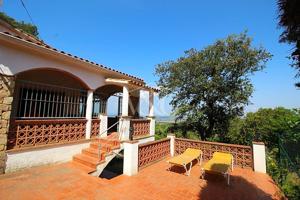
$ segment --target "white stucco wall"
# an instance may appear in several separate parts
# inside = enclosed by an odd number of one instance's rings
[[[25,49],[15,48],[10,45],[4,45],[0,44],[0,64],[4,65],[7,69],[5,71],[9,70],[10,74],[14,75],[21,72],[29,70],[36,69],[44,68],[61,70],[72,74],[82,80],[89,88],[94,90],[101,86],[105,85],[105,77],[92,67],[87,67],[82,65],[78,63],[72,63],[62,59],[61,60],[55,59],[52,55],[46,56],[38,53],[29,49]]]
[[[85,148],[89,147],[89,142],[85,142],[85,143],[78,144],[66,145],[43,149],[39,149],[21,152],[15,152],[7,153],[7,157],[6,168],[5,172],[11,172],[16,171],[22,169],[43,165],[57,163],[67,162],[72,160],[72,158],[75,154],[79,154],[83,148]]]

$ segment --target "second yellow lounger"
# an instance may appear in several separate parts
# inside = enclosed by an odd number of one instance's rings
[[[206,172],[210,173],[221,174],[225,176],[226,177],[227,175],[227,183],[229,186],[230,180],[230,171],[233,171],[233,158],[232,154],[228,153],[214,152],[213,156],[207,163],[206,162],[202,168],[202,177],[204,178]]]
[[[183,166],[185,170],[187,175],[190,175],[190,173],[192,165],[193,160],[197,160],[200,164],[201,166],[202,160],[202,151],[198,149],[189,148],[185,150],[185,152],[179,155],[174,157],[167,161],[169,163],[173,165],[182,166]],[[187,167],[189,164],[189,169],[187,169]]]

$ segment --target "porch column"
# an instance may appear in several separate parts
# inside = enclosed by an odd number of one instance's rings
[[[154,115],[154,93],[151,91],[149,91],[149,117],[153,117]]]
[[[150,136],[154,136],[155,134],[155,124],[154,109],[154,95],[153,91],[149,91],[149,114],[147,118],[150,120],[150,129],[149,127],[150,133],[149,132]]]
[[[123,90],[122,101],[122,116],[128,116],[128,112],[129,98],[129,91],[128,86],[123,86]]]
[[[91,132],[92,118],[93,101],[93,90],[88,90],[87,95],[86,112],[86,121],[87,119],[86,128],[86,139],[90,139]]]
[[[130,118],[128,115],[129,96],[129,90],[128,86],[123,86],[122,104],[122,111],[119,123],[119,130],[120,138],[122,141],[127,140],[129,140],[130,136]]]

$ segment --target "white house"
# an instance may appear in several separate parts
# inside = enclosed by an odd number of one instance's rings
[[[0,19],[0,111],[1,115],[0,132],[0,173],[3,173],[37,165],[68,161],[75,155],[84,152],[77,159],[82,159],[82,163],[100,164],[92,162],[97,150],[88,148],[92,142],[100,141],[92,138],[105,137],[111,132],[117,132],[119,142],[134,139],[144,142],[154,140],[154,130],[155,124],[153,106],[153,96],[157,89],[150,87],[141,79],[56,49],[34,37],[14,28]],[[149,91],[149,116],[145,119],[139,117],[139,99],[141,90]],[[120,115],[113,118],[107,117],[107,100],[110,96],[118,94],[119,101],[118,108]],[[85,154],[83,149],[88,149]],[[93,165],[89,167],[98,167]]]

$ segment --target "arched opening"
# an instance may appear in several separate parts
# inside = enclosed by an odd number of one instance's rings
[[[107,128],[109,128],[107,133],[109,134],[113,132],[118,132],[118,127],[117,123],[119,119],[122,114],[122,106],[123,87],[119,85],[108,84],[110,85],[105,85],[95,90],[93,97],[94,97],[93,110],[93,117],[96,118],[100,115],[105,115],[107,118]],[[134,118],[139,118],[139,90],[131,89],[129,95],[128,115]]]
[[[99,115],[103,115],[107,116],[107,128],[111,128],[106,132],[109,134],[113,132],[117,132],[118,126],[114,125],[119,121],[119,117],[121,113],[122,92],[122,87],[118,85],[105,85],[95,90],[93,97],[94,97],[93,110],[93,118],[97,118]]]
[[[23,72],[16,75],[16,80],[10,130],[8,140],[8,149],[29,147],[48,144],[59,143],[65,143],[73,141],[80,140],[85,138],[85,128],[86,122],[85,117],[86,109],[87,91],[88,87],[77,77],[65,71],[50,69],[36,69]]]
[[[104,169],[100,175],[99,178],[111,179],[123,174],[123,173],[124,151],[122,151],[116,155],[109,163]]]

